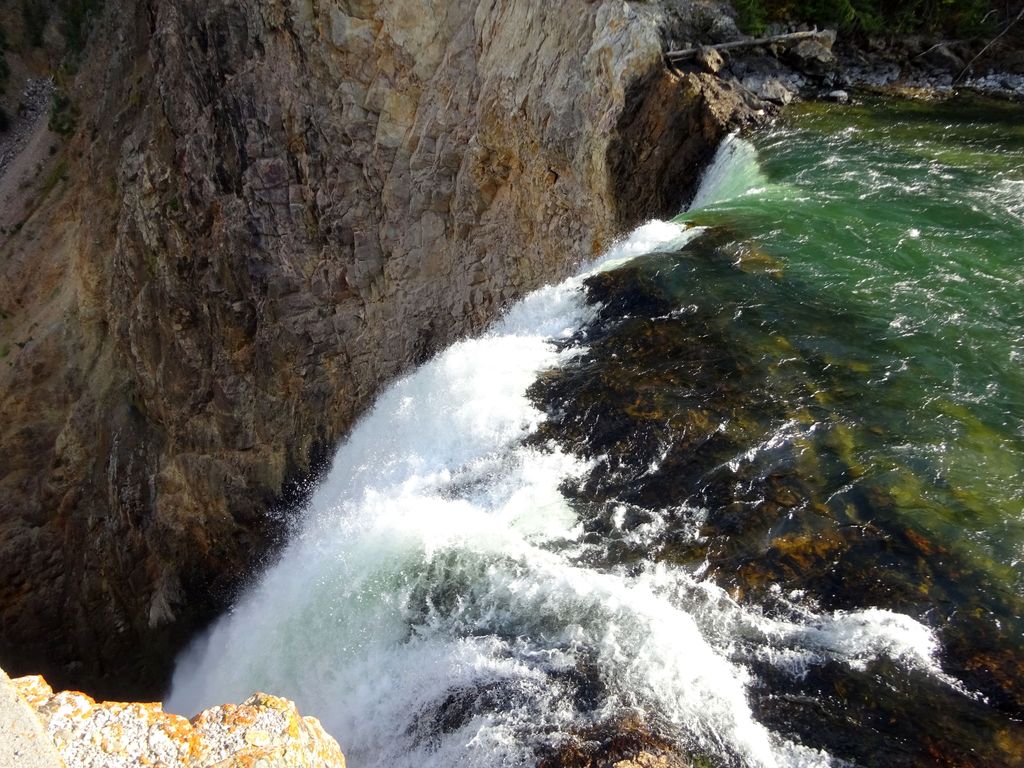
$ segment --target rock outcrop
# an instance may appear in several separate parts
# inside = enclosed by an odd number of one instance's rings
[[[268,768],[345,768],[345,759],[336,741],[325,732],[316,718],[300,716],[293,702],[258,692],[240,705],[223,705],[206,710],[190,720],[163,711],[159,703],[97,702],[83,693],[68,691],[55,693],[41,676],[27,676],[10,681],[23,700],[34,710],[68,768],[133,768],[147,765],[168,768],[248,768],[259,765]]]
[[[47,734],[35,712],[23,698],[2,669],[0,669],[0,723],[4,724],[0,732],[0,768],[66,768],[52,741]]]
[[[43,671],[53,683],[129,699],[159,693],[176,649],[227,603],[286,531],[289,511],[332,448],[385,383],[461,335],[479,329],[513,299],[598,252],[631,223],[678,207],[720,138],[750,112],[708,75],[667,73],[661,60],[665,30],[686,20],[688,4],[601,2],[553,3],[546,0],[145,0],[104,5],[77,79],[67,85],[78,128],[41,174],[58,172],[0,252],[0,658],[15,673]]]

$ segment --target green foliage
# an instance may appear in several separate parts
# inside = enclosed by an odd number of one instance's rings
[[[64,36],[70,53],[75,56],[80,55],[86,44],[92,20],[96,17],[102,5],[102,0],[62,0],[60,6]]]
[[[798,21],[823,26],[834,26],[851,33],[867,35],[896,35],[918,33],[939,33],[963,37],[991,31],[1005,18],[1009,4],[995,0],[904,0],[898,3],[887,0],[734,0],[738,21],[741,28],[752,35],[762,32],[768,23],[776,21]]]
[[[102,8],[104,0],[21,0],[21,5],[24,34],[24,44],[33,47],[42,47],[45,42],[45,31],[51,15],[55,15],[57,25],[65,42],[67,57],[73,61],[78,59],[85,48],[93,22]]]
[[[68,176],[67,161],[63,159],[49,171],[39,188],[39,203],[61,182],[67,180]]]
[[[33,47],[42,47],[44,40],[44,32],[49,17],[50,9],[46,0],[22,0],[22,14],[27,42]]]
[[[745,32],[752,35],[761,35],[765,30],[767,18],[767,9],[763,0],[733,0],[733,5],[737,15],[737,22],[740,28]]]
[[[78,111],[68,95],[61,89],[54,91],[49,120],[49,126],[52,131],[61,135],[70,135],[74,130],[77,123]]]
[[[0,25],[0,94],[7,90],[6,89],[10,74],[10,69],[6,59],[6,30]]]

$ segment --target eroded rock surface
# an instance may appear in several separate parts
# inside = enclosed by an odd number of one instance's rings
[[[300,716],[293,702],[259,692],[240,705],[223,705],[206,710],[190,720],[163,711],[160,703],[97,702],[83,693],[68,691],[55,693],[41,676],[26,676],[12,681],[19,694],[35,710],[66,764],[75,768],[131,768],[148,765],[170,768],[249,768],[256,765],[271,768],[345,768],[345,759],[336,741],[324,731],[317,718]]]
[[[304,482],[386,382],[460,335],[479,329],[510,301],[603,249],[622,228],[653,213],[633,201],[679,202],[647,151],[611,150],[622,134],[658,147],[688,145],[686,160],[670,165],[689,184],[734,116],[701,118],[715,87],[693,76],[663,80],[664,8],[656,3],[552,3],[545,0],[293,0],[149,0],[105,5],[77,79],[67,87],[78,114],[77,131],[53,160],[60,180],[0,249],[0,656],[14,673],[43,671],[57,685],[86,688],[97,695],[132,698],[159,693],[174,653],[191,633],[223,608],[281,537]],[[670,99],[657,111],[636,84],[653,83]],[[687,18],[686,3],[673,2],[672,25]],[[628,115],[645,103],[638,131]]]

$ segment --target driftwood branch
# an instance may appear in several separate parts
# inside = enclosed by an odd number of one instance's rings
[[[1000,39],[1007,34],[1012,27],[1024,18],[1024,8],[1023,6],[1017,16],[1010,21],[1005,28],[976,54],[964,67],[954,80],[954,83],[959,82],[979,58]]]
[[[671,61],[681,61],[693,58],[703,49],[713,49],[719,51],[727,51],[762,46],[778,43],[787,44],[826,36],[834,33],[815,30],[783,34],[767,37],[702,46],[667,52],[664,56]]]
[[[945,46],[955,45],[966,42],[966,40],[941,40],[922,52],[911,58],[911,62],[926,55],[932,51]]]

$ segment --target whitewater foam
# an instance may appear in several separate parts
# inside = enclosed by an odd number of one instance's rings
[[[651,221],[575,277],[527,296],[480,338],[462,340],[386,390],[339,449],[330,472],[309,503],[300,527],[281,556],[232,610],[181,656],[167,707],[183,714],[263,688],[294,699],[338,738],[353,764],[373,766],[530,765],[540,747],[558,743],[565,735],[634,711],[664,725],[683,746],[755,766],[831,765],[828,755],[790,742],[757,723],[747,699],[748,678],[740,645],[795,674],[829,658],[857,666],[879,656],[934,670],[934,641],[927,629],[908,618],[882,611],[822,614],[806,609],[787,620],[769,619],[694,575],[650,563],[636,571],[591,569],[581,565],[582,531],[560,488],[585,474],[588,464],[552,445],[527,444],[544,418],[525,393],[537,376],[580,351],[553,342],[570,338],[596,311],[582,300],[583,277],[657,249],[677,248],[698,232],[673,223]],[[578,680],[588,675],[599,677],[601,694],[581,698]],[[664,523],[656,518],[633,536],[655,535]]]
[[[721,143],[711,163],[705,171],[697,192],[689,207],[688,212],[696,211],[717,204],[760,190],[767,186],[768,181],[760,167],[756,148],[749,142],[734,133],[727,136]]]

